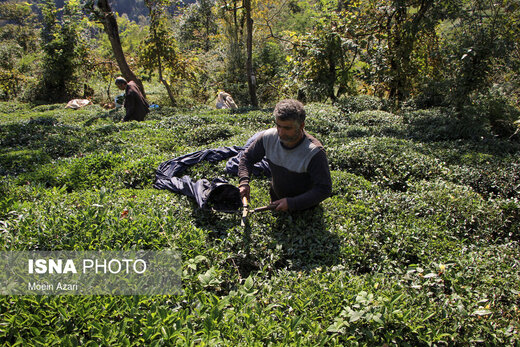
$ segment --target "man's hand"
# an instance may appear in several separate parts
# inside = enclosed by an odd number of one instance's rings
[[[241,199],[246,196],[247,200],[250,200],[250,188],[249,184],[242,184],[240,185],[239,186],[239,190]]]
[[[289,207],[288,208],[288,203],[287,198],[282,198],[284,199],[277,200],[272,202],[271,204],[276,205],[275,211],[288,211]]]

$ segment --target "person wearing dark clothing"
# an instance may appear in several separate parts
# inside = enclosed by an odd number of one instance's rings
[[[132,81],[127,82],[124,78],[118,77],[115,82],[117,87],[121,90],[125,91],[124,105],[126,113],[124,119],[123,117],[123,122],[134,120],[139,121],[143,121],[145,117],[149,111],[149,106],[147,102],[136,83]]]
[[[241,197],[250,198],[250,192],[249,183],[253,165],[265,157],[271,171],[271,196],[272,204],[276,205],[276,210],[287,211],[304,210],[315,206],[332,194],[332,184],[327,157],[323,147],[319,141],[304,130],[305,112],[303,105],[299,101],[290,99],[281,101],[277,104],[273,113],[275,120],[276,127],[264,131],[251,145],[240,159],[238,174],[239,178],[239,186]]]

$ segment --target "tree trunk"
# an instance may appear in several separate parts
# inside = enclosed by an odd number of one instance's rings
[[[97,5],[101,12],[101,22],[108,37],[119,68],[124,78],[129,81],[134,80],[141,90],[142,94],[146,97],[144,87],[142,83],[132,71],[128,65],[121,44],[118,29],[117,21],[107,0],[98,0]]]
[[[172,103],[172,107],[176,105],[176,102],[175,97],[174,97],[169,84],[168,83],[164,78],[162,72],[162,64],[161,59],[162,58],[158,57],[158,70],[159,78],[160,82],[164,85],[167,91],[169,97]]]
[[[249,91],[252,106],[256,108],[258,107],[258,102],[256,90],[256,79],[253,70],[252,53],[252,49],[253,21],[251,17],[251,0],[244,0],[244,5],[246,13],[247,33],[247,53],[246,68]]]
[[[407,18],[407,9],[405,5],[395,4],[395,12],[393,16],[395,22],[393,25],[389,24],[389,48],[392,53],[391,54],[389,63],[390,67],[389,96],[397,105],[405,99],[405,87],[407,84],[407,77],[403,68],[405,61],[408,57],[409,54],[404,31],[405,31],[404,25]]]
[[[337,76],[336,75],[336,59],[337,59],[334,53],[335,45],[331,44],[327,50],[328,50],[328,61],[329,65],[328,84],[328,89],[327,93],[332,102],[336,102],[337,100],[334,90]]]

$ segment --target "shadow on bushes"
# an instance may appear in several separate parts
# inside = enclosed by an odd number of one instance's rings
[[[238,242],[234,251],[235,255],[230,260],[242,275],[246,277],[253,271],[258,271],[264,266],[273,269],[308,270],[318,267],[337,265],[340,261],[340,244],[338,236],[330,232],[325,225],[322,206],[305,211],[288,213],[280,213],[274,212],[275,220],[273,224],[258,225],[256,218],[251,219],[245,229],[239,228],[241,235],[236,235]],[[197,208],[194,202],[192,216],[197,227],[210,230],[209,236],[214,239],[232,239],[236,237],[228,234],[230,230],[236,230],[238,221],[235,214],[224,214]],[[264,235],[257,232],[265,226],[271,231]],[[268,239],[263,239],[265,235]]]
[[[489,160],[488,162],[471,166],[466,165],[456,168],[453,173],[452,180],[472,187],[474,191],[478,193],[485,198],[504,198],[508,199],[520,196],[520,161],[503,163],[499,160]]]
[[[78,129],[70,126],[61,125],[54,117],[38,117],[26,123],[5,124],[0,126],[0,159],[3,169],[1,174],[16,175],[22,172],[31,172],[37,170],[40,166],[48,163],[53,159],[72,156],[79,152],[84,145],[86,139],[80,136]]]
[[[408,137],[425,142],[441,141],[462,139],[469,140],[480,140],[484,138],[489,138],[493,137],[489,130],[484,122],[469,116],[461,117],[449,116],[447,110],[437,109],[432,110],[421,110],[403,113],[404,121],[407,125],[407,133]]]
[[[430,155],[420,153],[417,146],[412,141],[400,140],[392,138],[378,138],[368,137],[354,140],[345,145],[327,149],[332,170],[347,171],[383,186],[399,191],[406,191],[409,181],[416,181],[444,175],[446,168],[440,161]]]
[[[335,104],[341,111],[347,114],[354,113],[371,110],[388,110],[389,108],[387,100],[381,99],[374,96],[366,95],[359,95],[355,96],[346,96],[339,99]]]
[[[319,206],[308,210],[293,212],[289,214],[284,213],[279,215],[275,223],[272,228],[272,233],[276,240],[282,247],[282,255],[275,265],[278,268],[288,268],[292,270],[307,270],[321,266],[332,266],[340,263],[340,244],[338,236],[330,232],[325,224],[323,207]]]
[[[110,119],[114,122],[121,122],[123,117],[123,116],[119,110],[115,109],[111,109],[113,110],[108,110],[105,112],[100,113],[86,120],[83,124],[84,127],[89,127],[91,126],[99,120],[102,119]]]
[[[190,198],[189,200],[191,207],[191,218],[197,227],[209,230],[211,238],[224,238],[228,236],[228,231],[237,225],[236,215],[237,216],[239,212],[238,209],[236,213],[232,213],[216,212],[211,209],[205,208],[200,208],[195,201],[196,200]]]

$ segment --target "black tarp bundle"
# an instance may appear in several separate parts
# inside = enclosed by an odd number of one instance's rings
[[[206,208],[210,207],[219,211],[237,211],[242,205],[238,188],[222,178],[215,178],[210,181],[206,179],[201,179],[195,182],[189,176],[177,177],[187,168],[203,161],[216,162],[229,159],[226,165],[226,172],[236,175],[238,172],[238,165],[241,156],[245,150],[257,137],[261,133],[257,133],[253,137],[249,139],[244,147],[234,146],[203,150],[187,154],[180,157],[174,158],[160,164],[156,172],[156,179],[154,184],[154,188],[159,189],[166,189],[176,193],[182,194],[195,199],[200,208]],[[263,160],[254,166],[253,174],[270,176],[270,171],[267,161]]]

